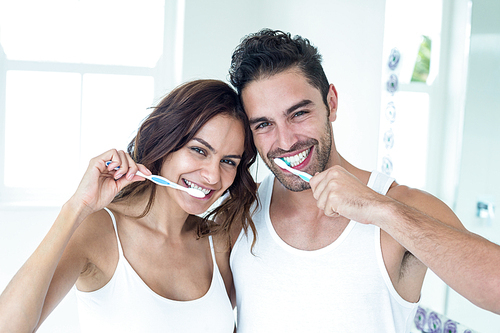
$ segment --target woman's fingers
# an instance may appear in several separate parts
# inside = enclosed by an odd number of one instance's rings
[[[139,169],[139,171],[140,171],[144,174],[150,176],[148,175],[152,175],[151,171],[143,165],[141,164],[137,164],[137,165]],[[145,179],[143,178],[141,177],[141,179]]]
[[[118,157],[119,162],[120,160],[120,164],[118,165],[119,169],[115,172],[114,177],[115,181],[126,175],[129,169],[129,161],[127,157],[128,154],[127,154],[122,150],[119,151],[117,151]]]
[[[107,171],[114,172],[113,176],[115,180],[126,179],[130,182],[137,181],[141,181],[146,180],[142,177],[136,176],[136,173],[139,171],[146,175],[151,175],[151,171],[141,164],[137,164],[130,155],[122,150],[117,150],[113,149],[98,157],[96,157],[107,164]]]
[[[112,172],[114,172],[115,168],[119,168],[122,164],[122,160],[119,153],[116,149],[112,149],[94,158],[100,163],[105,163],[103,164],[107,166],[107,171]],[[109,164],[106,162],[110,162]]]
[[[135,178],[137,171],[141,169],[139,168],[142,167],[141,173],[142,172],[146,174],[151,174],[148,169],[143,166],[139,164],[136,164],[129,154],[126,154],[128,165],[129,168],[126,174],[126,179],[130,181],[137,180],[144,180],[144,178],[140,177]]]

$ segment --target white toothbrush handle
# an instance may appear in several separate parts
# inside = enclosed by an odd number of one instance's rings
[[[149,179],[152,177],[150,176],[148,176],[139,171],[138,172],[137,170],[136,175],[144,178]]]
[[[309,182],[312,177],[312,176],[307,173],[301,171],[295,170],[295,172],[294,173],[305,181],[308,182]]]
[[[184,191],[188,193],[193,196],[200,198],[202,198],[206,195],[203,192],[197,189],[184,187],[179,185],[179,184],[172,182],[165,178],[160,176],[156,176],[154,175],[148,176],[144,174],[138,170],[135,175],[145,178],[157,184],[164,186],[168,186],[172,188]],[[105,163],[107,167],[111,162],[112,161],[109,161]],[[116,167],[115,170],[119,170],[119,167]]]
[[[286,162],[279,158],[275,158],[274,160],[277,165],[281,168],[287,170],[293,174],[300,177],[302,179],[307,182],[309,182],[312,177],[310,174],[291,168]]]
[[[167,186],[176,189],[184,191],[194,196],[199,198],[203,198],[205,195],[203,192],[197,189],[184,187],[176,183],[172,182],[165,178],[160,176],[153,176],[155,175],[148,176],[137,170],[136,175],[150,180],[160,185]]]

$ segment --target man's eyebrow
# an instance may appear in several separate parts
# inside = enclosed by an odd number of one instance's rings
[[[285,113],[288,115],[298,109],[312,104],[314,103],[310,100],[306,99],[307,100],[303,100],[288,108]]]
[[[287,116],[291,113],[300,108],[310,105],[314,103],[310,100],[306,99],[299,102],[286,109],[285,113]],[[249,119],[249,124],[252,125],[262,122],[267,122],[272,121],[267,117],[259,117],[257,118],[253,118]]]
[[[209,143],[204,140],[200,138],[196,138],[196,137],[192,139],[199,142],[208,148],[212,153],[216,154],[217,152]],[[231,158],[242,159],[242,156],[240,155],[226,155],[225,158]]]
[[[269,122],[270,120],[269,118],[265,117],[261,117],[257,118],[253,118],[249,119],[249,124],[252,125],[253,125],[257,123],[264,122]]]

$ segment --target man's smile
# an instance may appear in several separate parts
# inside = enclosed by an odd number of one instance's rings
[[[281,158],[292,168],[302,163],[308,156],[311,150],[311,148],[309,148],[297,154],[292,156],[282,157]]]

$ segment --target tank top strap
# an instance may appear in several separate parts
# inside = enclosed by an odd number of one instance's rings
[[[269,208],[273,192],[274,182],[275,178],[274,174],[270,173],[270,174],[266,176],[260,184],[259,189],[258,187],[257,195],[259,203],[258,210],[262,210],[264,212],[269,210]]]
[[[217,270],[218,268],[216,260],[214,247],[213,240],[212,236],[210,235],[209,237],[208,235],[210,247],[213,262],[214,266],[214,270],[217,266]]]
[[[118,249],[120,257],[123,257],[123,251],[120,240],[118,234],[117,226],[115,217],[113,213],[106,207],[104,207],[104,210],[107,211],[110,216],[112,220],[115,233],[117,241]]]
[[[369,187],[375,191],[381,194],[386,195],[390,187],[395,180],[395,179],[390,177],[385,174],[381,173],[377,171],[373,171],[370,176],[367,186]]]

